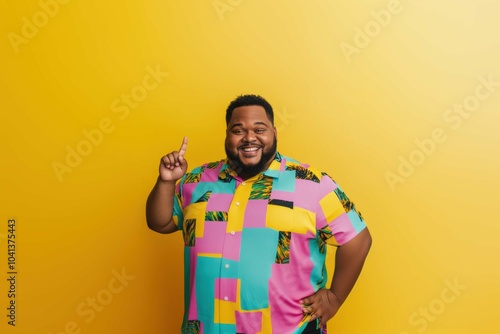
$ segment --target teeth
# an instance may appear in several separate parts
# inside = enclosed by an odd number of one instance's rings
[[[251,147],[249,148],[243,148],[242,150],[246,152],[252,152],[258,150],[258,147]]]

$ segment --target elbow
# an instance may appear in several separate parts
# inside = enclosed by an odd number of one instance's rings
[[[161,222],[155,221],[152,219],[146,218],[148,228],[153,231],[163,234],[169,234],[174,232],[177,231],[177,227],[173,219],[165,223],[166,222]]]
[[[147,220],[147,225],[149,229],[155,232],[161,233],[157,225],[152,223],[150,220]]]

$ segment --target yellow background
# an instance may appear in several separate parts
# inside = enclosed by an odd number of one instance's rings
[[[223,157],[224,113],[227,103],[240,93],[260,93],[275,106],[280,152],[329,172],[355,202],[371,228],[374,244],[362,276],[347,302],[329,325],[331,333],[403,334],[424,333],[499,333],[498,317],[500,290],[498,203],[500,180],[499,129],[500,83],[500,1],[475,0],[457,1],[296,1],[232,0],[120,2],[65,0],[64,4],[47,0],[2,1],[0,6],[1,100],[0,317],[0,333],[178,333],[182,315],[182,235],[159,235],[145,228],[144,202],[155,180],[160,156],[179,147],[184,135],[190,136],[187,157],[191,167]],[[7,219],[17,220],[17,326],[7,326]],[[447,111],[456,104],[473,103],[477,88],[485,96],[480,77],[497,83],[466,118]],[[67,150],[79,147],[88,154],[57,178],[53,164],[66,164]],[[386,174],[397,175],[403,158],[419,164],[391,185]],[[98,128],[105,121],[107,132],[89,148],[84,132]],[[126,115],[122,98],[133,93],[141,99]],[[430,143],[434,129],[442,129],[441,142]],[[428,144],[428,154],[419,153],[418,140]],[[162,73],[156,82],[147,75],[152,69]],[[126,274],[125,284],[115,279],[117,272]],[[460,285],[455,292],[448,288],[449,283]],[[90,305],[94,298],[98,303],[94,310]]]

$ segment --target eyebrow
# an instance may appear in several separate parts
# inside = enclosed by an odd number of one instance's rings
[[[253,123],[253,125],[262,125],[266,127],[268,127],[268,125],[264,122],[259,122],[261,121]],[[232,125],[231,128],[231,129],[238,126],[243,126],[243,123],[236,123]]]

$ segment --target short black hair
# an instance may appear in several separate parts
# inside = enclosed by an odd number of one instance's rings
[[[239,107],[256,105],[261,106],[264,108],[268,118],[274,126],[274,116],[273,109],[269,102],[259,95],[248,94],[246,95],[241,95],[237,97],[231,102],[227,108],[226,113],[226,125],[230,124],[229,123],[234,109]]]

